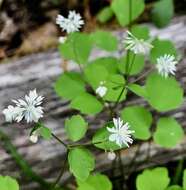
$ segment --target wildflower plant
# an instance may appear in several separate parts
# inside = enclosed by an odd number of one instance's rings
[[[118,0],[113,0],[111,7],[116,14],[117,19],[122,26],[128,26],[128,31],[125,31],[121,40],[123,49],[122,55],[119,57],[114,56],[119,47],[119,40],[111,32],[100,30],[90,33],[82,33],[80,30],[84,23],[80,14],[70,10],[68,17],[66,18],[61,15],[57,16],[56,22],[62,30],[66,32],[66,36],[60,37],[59,42],[59,52],[64,59],[73,61],[77,65],[79,69],[74,71],[64,71],[55,83],[54,88],[58,96],[65,100],[69,101],[69,107],[77,111],[75,115],[70,116],[64,123],[64,129],[68,138],[67,142],[54,134],[41,120],[44,114],[41,104],[45,99],[37,94],[36,90],[31,90],[29,94],[23,99],[14,100],[15,107],[11,105],[3,111],[8,123],[14,121],[19,122],[24,119],[28,122],[35,122],[36,124],[30,133],[30,141],[36,143],[41,136],[47,139],[54,138],[66,148],[66,153],[67,161],[65,161],[62,171],[68,162],[70,172],[74,175],[80,187],[94,179],[103,178],[106,184],[105,190],[108,190],[112,188],[106,177],[100,174],[92,175],[95,168],[95,156],[88,147],[93,146],[104,151],[108,152],[108,159],[113,160],[116,156],[115,151],[128,148],[133,142],[144,141],[153,139],[156,144],[166,148],[176,146],[182,139],[184,135],[183,129],[175,118],[170,116],[162,117],[161,114],[179,108],[183,102],[183,90],[175,77],[178,60],[178,54],[172,42],[167,40],[163,40],[157,37],[152,37],[147,26],[132,24],[141,14],[144,9],[144,4],[143,0],[134,0],[130,1]],[[91,139],[87,140],[86,135],[88,133],[90,124],[86,116],[91,116],[98,120],[100,112],[104,112],[107,116],[103,124],[97,127]],[[92,49],[95,47],[111,53],[110,57],[105,57],[90,59]],[[123,104],[133,94],[145,100],[145,106],[136,104],[132,105]],[[153,118],[152,109],[159,113],[158,118]],[[121,7],[127,10],[120,12]],[[56,187],[60,178],[54,184]]]

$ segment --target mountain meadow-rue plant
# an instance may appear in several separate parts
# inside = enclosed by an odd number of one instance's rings
[[[170,148],[175,146],[182,140],[184,133],[182,128],[176,119],[171,116],[161,116],[162,113],[179,108],[183,102],[183,90],[175,77],[177,64],[179,64],[178,55],[173,43],[170,41],[150,36],[149,27],[133,24],[136,19],[141,15],[144,10],[145,5],[143,0],[112,0],[111,8],[121,26],[128,26],[128,30],[123,35],[122,43],[123,51],[120,57],[116,57],[112,55],[105,57],[90,59],[92,49],[96,47],[105,51],[112,53],[118,50],[119,41],[111,32],[99,30],[91,33],[82,33],[80,30],[84,23],[80,14],[70,10],[68,18],[58,15],[56,21],[62,31],[68,34],[59,38],[59,51],[61,55],[66,61],[71,59],[80,69],[76,71],[65,71],[55,82],[54,89],[58,96],[68,101],[70,108],[76,110],[76,113],[65,120],[64,127],[65,132],[68,138],[67,142],[55,135],[41,120],[44,114],[42,104],[45,100],[43,96],[37,94],[36,90],[31,90],[27,96],[23,99],[13,100],[14,105],[9,105],[3,112],[7,122],[19,122],[24,120],[28,123],[36,123],[31,130],[29,140],[35,144],[42,137],[47,140],[53,138],[63,145],[66,150],[66,154],[63,167],[57,180],[52,184],[52,188],[59,188],[58,184],[64,172],[64,169],[68,163],[69,170],[76,179],[78,190],[112,190],[112,185],[107,176],[95,172],[96,161],[91,146],[107,152],[107,156],[110,161],[116,159],[116,152],[127,148],[134,142],[152,140],[161,147]],[[178,187],[168,187],[170,179],[169,179],[166,168],[159,168],[152,170],[146,170],[137,177],[137,190],[145,190],[178,189]],[[93,135],[87,142],[86,134],[88,133],[90,124],[86,116],[93,116],[98,120],[98,115],[103,112],[107,116],[102,124],[98,126]],[[131,94],[138,96],[146,101],[146,106],[136,104],[124,106],[123,102],[126,102]],[[156,110],[159,114],[158,119],[153,117],[152,110]],[[109,14],[109,7],[104,14]],[[184,176],[184,188],[186,181]]]

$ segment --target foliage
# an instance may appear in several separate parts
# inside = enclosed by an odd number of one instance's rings
[[[182,187],[178,185],[171,185],[170,182],[171,180],[168,174],[168,172],[167,168],[163,167],[156,167],[158,168],[150,169],[145,169],[142,173],[137,176],[136,183],[137,190],[150,190],[148,189],[155,190],[184,190],[185,188],[185,173],[184,171],[183,183],[183,187]]]
[[[162,117],[162,113],[174,110],[182,106],[184,94],[180,84],[175,77],[169,75],[175,75],[177,60],[177,53],[176,49],[171,41],[165,40],[150,36],[149,27],[132,24],[143,12],[145,5],[143,0],[113,0],[110,7],[105,8],[98,17],[101,22],[106,22],[114,13],[121,26],[129,25],[129,30],[120,44],[118,39],[110,32],[101,30],[97,30],[91,33],[82,33],[78,31],[83,23],[80,16],[71,10],[69,18],[65,18],[59,15],[57,24],[69,34],[63,38],[59,46],[60,55],[67,61],[73,61],[79,69],[75,71],[66,71],[60,75],[54,85],[54,90],[59,97],[67,102],[72,111],[70,116],[66,119],[64,123],[67,140],[62,139],[58,137],[48,128],[42,122],[37,120],[37,114],[41,119],[43,111],[41,105],[43,97],[37,95],[36,90],[31,92],[29,96],[25,96],[25,100],[19,99],[16,101],[17,107],[10,106],[3,111],[8,121],[15,121],[19,122],[19,118],[23,119],[22,114],[27,115],[27,123],[32,115],[32,121],[37,122],[31,131],[30,136],[36,139],[40,136],[47,140],[53,138],[63,145],[66,151],[66,158],[60,176],[62,176],[65,168],[68,163],[69,169],[76,179],[79,190],[111,190],[112,186],[109,180],[106,176],[99,174],[94,174],[95,164],[95,157],[90,146],[113,153],[127,148],[134,141],[146,141],[152,137],[153,142],[162,147],[171,148],[175,146],[183,139],[184,133],[182,128],[176,119],[170,116]],[[136,185],[138,190],[150,190],[181,189],[177,186],[169,186],[170,179],[166,168],[156,168],[152,170],[146,170],[137,177]],[[154,6],[153,17],[158,26],[163,26],[168,23],[172,15],[172,12],[162,13],[163,7],[167,7],[167,0],[162,0]],[[32,177],[44,186],[49,184],[43,181],[30,169],[26,162],[22,160],[19,154],[8,144],[11,152],[22,168]],[[91,128],[88,121],[90,117],[98,120],[100,125],[95,127],[93,136],[86,135]],[[96,58],[91,56],[92,51],[95,47],[109,53],[109,56]],[[133,94],[144,100],[144,106],[134,102],[131,106],[127,102]],[[117,56],[114,54],[120,47],[122,45],[122,52]],[[58,188],[59,177],[56,182],[52,187],[53,189]],[[101,113],[105,117],[104,122],[99,121]],[[166,72],[167,76],[162,76],[159,70]],[[161,19],[167,17],[165,21],[160,23],[158,19]],[[163,57],[165,55],[171,55],[168,60]],[[185,171],[183,185],[185,189],[185,185]],[[152,113],[157,112],[156,118]],[[158,61],[159,57],[161,61],[159,66]],[[75,24],[72,17],[75,17]],[[73,28],[78,24],[77,28]]]
[[[1,176],[0,174],[0,189],[3,190],[19,190],[19,185],[16,180],[8,176]]]

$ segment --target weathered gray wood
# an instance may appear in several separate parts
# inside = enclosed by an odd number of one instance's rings
[[[44,105],[45,111],[44,123],[52,129],[54,133],[64,140],[66,140],[63,124],[64,124],[64,119],[72,113],[68,106],[67,102],[63,101],[56,96],[53,89],[53,83],[58,75],[63,72],[62,65],[62,60],[56,50],[27,56],[20,59],[8,61],[8,63],[0,65],[0,110],[2,110],[9,104],[12,98],[17,98],[22,96],[31,89],[37,89],[39,93],[46,97]],[[5,124],[3,115],[0,112],[0,126],[10,137],[13,143],[24,157],[33,167],[33,169],[47,179],[51,180],[55,178],[59,172],[64,155],[64,148],[54,140],[46,141],[41,140],[39,143],[35,144],[30,143],[28,139],[29,128],[32,127],[24,124]],[[178,66],[178,70],[177,75],[186,93],[186,59],[185,55],[186,41],[186,17],[176,17],[166,29],[158,29],[150,25],[153,37],[159,34],[160,38],[171,39],[183,54],[182,59]],[[164,163],[170,160],[179,158],[181,156],[185,156],[186,143],[185,139],[182,144],[171,150],[166,150],[152,144],[151,145],[151,151],[152,159]],[[6,174],[19,176],[19,170],[15,163],[2,147],[0,142],[0,174]],[[97,168],[103,171],[107,171],[111,168],[110,161],[108,161],[105,153],[97,152]],[[171,114],[181,122],[184,128],[186,125],[185,113],[186,109],[186,101],[184,105],[178,110],[163,114],[166,115]],[[134,145],[131,149],[122,151],[123,162],[125,166],[129,165],[131,159],[136,149]],[[97,119],[91,117],[88,118],[90,122],[91,134],[99,123],[103,121],[106,116],[104,113]],[[146,103],[136,96],[132,96],[126,105],[138,104],[148,105]],[[137,160],[144,160],[145,151],[148,149],[147,143],[143,143],[142,147]],[[23,182],[22,189],[33,190],[38,184]],[[105,55],[105,52],[95,50],[93,53],[92,58]],[[70,62],[68,65],[68,70],[77,69],[75,64]],[[146,163],[142,163],[136,162],[140,169],[148,164]],[[63,180],[69,179],[69,173],[65,173]],[[119,37],[123,35],[121,31],[119,32],[115,32]],[[119,55],[116,51],[114,55]],[[149,165],[153,164],[151,161]]]

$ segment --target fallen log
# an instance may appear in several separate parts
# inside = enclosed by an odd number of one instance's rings
[[[64,133],[64,120],[73,113],[69,108],[67,102],[58,98],[53,89],[53,85],[58,75],[63,72],[62,60],[56,50],[52,50],[47,52],[30,55],[16,60],[11,60],[4,64],[0,64],[0,110],[2,110],[9,104],[11,99],[21,97],[31,89],[38,89],[39,93],[46,97],[44,105],[45,111],[45,115],[43,120],[47,127],[51,128],[55,134],[65,141],[66,137]],[[39,175],[50,181],[54,180],[58,175],[65,153],[65,149],[54,140],[48,141],[41,140],[38,144],[33,144],[28,140],[28,136],[31,126],[27,126],[23,124],[9,124],[5,123],[2,113],[0,113],[0,126],[8,135],[20,153],[28,162]],[[168,27],[163,29],[158,29],[151,25],[149,25],[151,29],[151,34],[154,36],[158,35],[160,38],[171,39],[182,54],[183,56],[178,66],[177,76],[183,87],[186,93],[186,57],[185,53],[186,49],[186,16],[181,17],[176,17]],[[158,163],[163,164],[176,159],[186,156],[186,139],[179,145],[172,149],[164,149],[152,143],[149,150],[149,143],[142,143],[136,159],[134,160],[132,170],[140,169]],[[18,167],[10,156],[3,147],[3,142],[0,142],[0,174],[5,175],[9,175],[19,177],[22,187],[21,189],[32,190],[37,188],[37,184],[30,182],[30,183],[19,173],[21,173]],[[123,161],[123,166],[127,175],[131,169],[130,164],[133,157],[136,156],[136,152],[138,144],[131,147],[130,149],[121,151],[121,157]],[[106,152],[96,151],[97,167],[99,171],[108,172],[111,168],[111,162],[107,158]],[[174,116],[182,125],[186,130],[186,121],[185,117],[186,109],[186,101],[179,110],[169,112],[165,114]],[[93,117],[88,118],[90,125],[90,137],[100,122],[104,121],[105,115],[104,112],[97,121]],[[131,105],[136,104],[147,105],[145,101],[133,95],[126,104]],[[105,52],[96,50],[92,53],[92,57],[100,57],[105,55]],[[71,175],[67,172],[66,172],[61,182],[67,182],[71,179]],[[69,62],[68,67],[70,71],[78,68],[73,62]],[[148,150],[150,157],[149,162],[145,162],[147,153]],[[123,31],[115,32],[115,34],[120,38]]]

